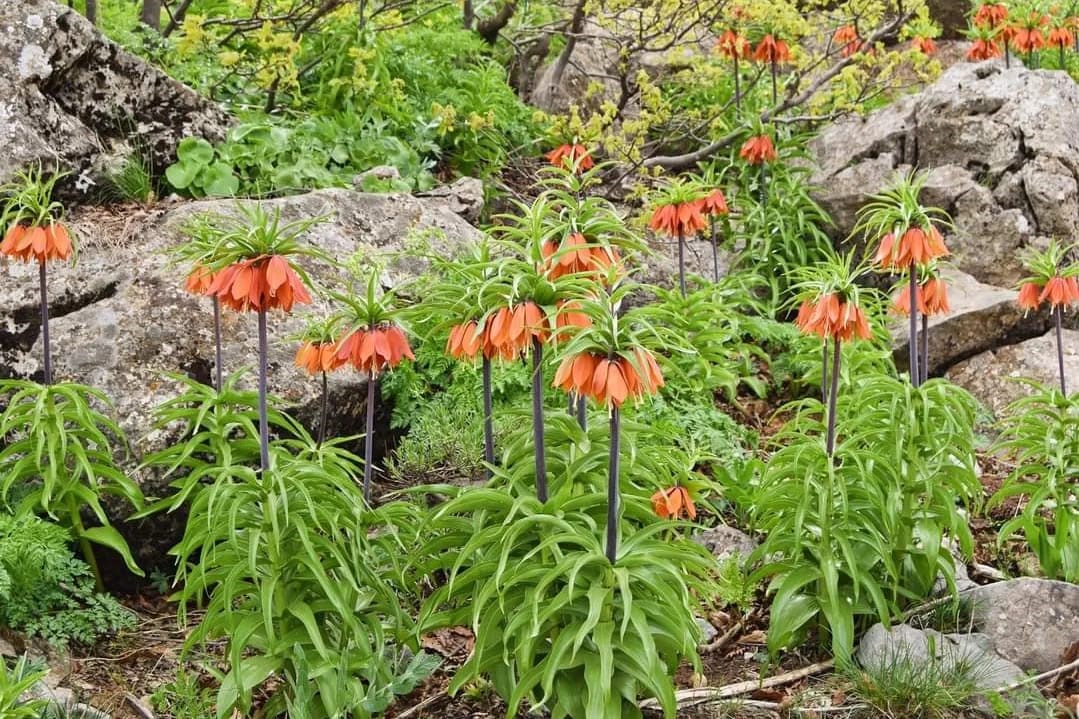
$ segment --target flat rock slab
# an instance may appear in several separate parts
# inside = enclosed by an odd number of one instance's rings
[[[232,120],[222,108],[105,38],[80,13],[51,0],[4,0],[0,5],[0,182],[9,180],[19,171],[41,162],[47,168],[70,170],[86,179],[77,186],[88,191],[87,179],[100,184],[110,160],[131,152],[126,139],[137,136],[140,149],[158,172],[174,159],[177,143],[188,134],[222,140]]]
[[[951,310],[948,314],[929,318],[930,353],[929,358],[929,376],[938,376],[959,362],[992,349],[1042,335],[1051,327],[1049,312],[1024,313],[1017,305],[1015,291],[981,283],[969,274],[953,269],[947,269],[942,273],[947,285]],[[895,362],[902,372],[909,366],[909,327],[907,318],[895,319],[892,329]]]
[[[991,640],[997,653],[1026,671],[1045,672],[1060,666],[1068,649],[1079,640],[1079,585],[1064,582],[1033,578],[1020,578],[979,587],[966,594],[971,601],[975,628]]]
[[[1017,380],[1025,378],[1034,380],[1048,386],[1058,386],[1059,376],[1056,335],[1054,331],[1045,335],[985,352],[957,364],[948,371],[946,376],[949,380],[966,389],[995,414],[999,416],[1011,403],[1034,392],[1030,386]],[[1070,393],[1079,390],[1079,330],[1063,330],[1063,339],[1066,383]]]

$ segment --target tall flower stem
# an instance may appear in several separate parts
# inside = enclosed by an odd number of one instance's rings
[[[578,422],[582,430],[587,430],[587,401],[586,397],[582,395],[577,397],[577,405],[576,410]]]
[[[317,437],[317,442],[320,447],[325,440],[328,417],[329,398],[328,389],[328,375],[324,370],[321,374],[322,392],[320,418]]]
[[[47,273],[45,261],[43,258],[39,263],[40,306],[41,314],[41,333],[43,345],[43,363],[44,385],[52,385],[51,347],[49,329],[49,313],[47,293]]]
[[[482,384],[484,423],[484,452],[485,462],[489,465],[486,470],[486,476],[489,481],[492,475],[491,465],[495,463],[495,456],[493,422],[492,379],[492,366],[490,358],[484,355],[482,362]]]
[[[719,273],[717,224],[714,216],[710,218],[710,226],[713,260],[714,282],[718,283],[720,278]]]
[[[778,82],[777,77],[777,65],[774,60],[770,63],[771,67],[772,93],[772,103],[775,107],[778,103],[778,93],[777,86]]]
[[[762,162],[760,165],[759,174],[758,200],[762,206],[766,204],[768,199],[768,190],[767,186],[768,180],[768,173],[767,164]]]
[[[268,472],[269,466],[269,447],[267,397],[268,351],[267,319],[265,310],[259,310],[258,316],[259,370],[258,384],[259,396],[260,444],[260,465],[262,473]]]
[[[922,333],[922,340],[921,349],[922,353],[920,369],[921,372],[920,377],[921,384],[928,380],[929,353],[929,320],[928,315],[923,314],[921,317]]]
[[[546,503],[548,498],[547,477],[544,432],[543,375],[542,367],[543,355],[543,348],[539,338],[532,338],[533,370],[532,403],[535,462],[536,486],[537,497],[541,503]]]
[[[567,395],[567,411],[570,416],[574,416],[576,409],[576,401],[573,393],[569,392]]]
[[[101,573],[93,548],[85,536],[85,528],[82,520],[78,503],[74,495],[69,493],[67,500],[68,510],[71,520],[73,533],[77,538],[83,557],[92,570],[98,592],[104,592],[105,589]]]
[[[916,388],[920,385],[918,341],[918,319],[917,298],[918,288],[916,267],[912,265],[910,270],[909,331],[909,357],[911,382]]]
[[[216,294],[212,299],[214,322],[215,352],[215,389],[219,394],[223,385],[223,361],[222,342],[221,321],[220,302]]]
[[[369,504],[371,499],[371,486],[373,470],[373,435],[377,377],[372,374],[368,376],[367,388],[365,434],[364,469],[363,490],[364,498]]]
[[[678,246],[679,274],[679,284],[682,296],[686,298],[687,292],[685,274],[685,253],[683,233],[680,230],[677,238]]]
[[[736,114],[740,115],[740,104],[741,98],[739,65],[738,58],[738,47],[734,47],[733,60],[734,86],[735,96]]]
[[[1062,321],[1063,307],[1058,305],[1055,309],[1055,328],[1057,341],[1058,361],[1058,365],[1060,376],[1060,384],[1062,393],[1066,398],[1067,394],[1064,363],[1063,337],[1062,332]]]
[[[611,564],[615,564],[618,548],[618,519],[620,499],[619,477],[620,473],[620,411],[618,407],[612,407],[610,417],[610,454],[609,458],[608,495],[606,538],[606,556]]]
[[[837,398],[841,357],[841,344],[838,336],[834,341],[834,351],[831,376],[831,387],[828,400],[827,439],[826,450],[829,457],[834,456],[835,444],[836,418]]]

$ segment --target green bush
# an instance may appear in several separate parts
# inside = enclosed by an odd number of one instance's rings
[[[31,515],[17,516],[0,513],[0,624],[31,636],[39,636],[55,645],[77,644],[92,645],[103,635],[134,626],[135,616],[109,596],[96,593],[93,573],[87,565],[74,557],[69,547],[70,535],[64,528]]]

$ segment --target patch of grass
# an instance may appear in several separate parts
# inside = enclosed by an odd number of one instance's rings
[[[159,687],[151,697],[151,705],[160,715],[174,719],[203,719],[215,715],[215,703],[213,691],[207,687],[203,686],[197,674],[181,667],[178,671],[174,680]]]
[[[155,184],[149,161],[142,152],[136,150],[108,173],[109,186],[106,190],[107,199],[125,202],[136,202],[144,204],[150,203],[156,195]]]
[[[967,597],[954,597],[950,601],[930,607],[927,611],[913,616],[909,623],[920,629],[930,629],[943,633],[967,633],[973,631],[973,602]]]

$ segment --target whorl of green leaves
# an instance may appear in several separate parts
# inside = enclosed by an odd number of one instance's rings
[[[38,719],[45,710],[47,702],[41,699],[26,699],[26,693],[46,676],[47,672],[45,668],[31,665],[28,657],[23,655],[10,670],[5,659],[0,656],[0,716],[4,719]]]
[[[1024,257],[1024,267],[1030,274],[1019,282],[1020,286],[1029,282],[1044,286],[1051,279],[1057,276],[1070,277],[1079,277],[1079,260],[1074,260],[1069,263],[1069,258],[1079,252],[1079,244],[1065,245],[1054,239],[1045,249],[1040,251],[1036,248],[1030,248]]]
[[[939,229],[952,227],[947,213],[939,208],[925,207],[919,202],[919,197],[930,176],[927,172],[912,171],[906,175],[897,175],[891,185],[872,197],[859,211],[858,222],[852,231],[851,237],[862,235],[871,242],[890,232],[899,235],[913,227],[924,228],[932,223]]]
[[[1024,496],[1023,512],[1001,526],[998,542],[1003,543],[1022,533],[1036,556],[1045,575],[1073,582],[1079,582],[1079,458],[1079,395],[1064,396],[1057,388],[1047,388],[1029,381],[1033,394],[1018,400],[1010,407],[1001,423],[1002,432],[995,449],[1013,457],[1016,465],[1003,486],[990,500],[989,505],[994,507],[1010,497]]]
[[[100,391],[81,385],[64,383],[47,386],[24,380],[7,380],[0,384],[0,395],[7,405],[0,417],[0,499],[6,502],[18,495],[18,512],[44,512],[70,527],[76,540],[102,545],[117,552],[131,571],[141,575],[126,542],[112,524],[101,503],[104,495],[118,496],[140,510],[143,500],[141,490],[117,465],[114,446],[127,450],[124,435],[118,424],[94,407],[111,408],[108,398]],[[91,509],[100,526],[85,528],[80,517],[83,508]],[[88,556],[87,561],[93,564],[93,556]]]
[[[14,178],[0,187],[0,232],[6,232],[11,225],[18,223],[36,226],[42,226],[61,221],[64,215],[63,205],[51,198],[57,182],[69,173],[63,172],[47,175],[39,166],[16,174]]]
[[[838,397],[837,448],[833,463],[824,448],[821,404],[816,400],[804,400],[791,407],[798,413],[775,439],[777,450],[770,458],[750,499],[754,528],[768,537],[755,554],[768,562],[757,574],[772,577],[770,590],[774,595],[768,641],[771,652],[792,647],[814,620],[830,633],[833,653],[842,660],[850,657],[858,619],[867,615],[887,624],[903,607],[928,595],[940,575],[954,592],[954,563],[944,540],[954,540],[965,554],[972,552],[973,540],[962,507],[976,501],[981,489],[973,469],[975,403],[968,393],[942,380],[931,380],[918,389],[891,377],[869,377]]]
[[[452,692],[485,674],[509,705],[508,718],[516,717],[523,701],[548,710],[554,719],[618,719],[641,716],[637,701],[648,696],[657,698],[667,717],[675,716],[674,673],[682,659],[698,664],[696,648],[700,633],[691,610],[694,592],[706,593],[707,580],[715,561],[703,548],[685,541],[664,541],[657,536],[669,525],[658,524],[625,536],[616,565],[606,562],[602,542],[606,497],[591,491],[542,506],[531,496],[514,497],[495,488],[466,491],[439,508],[432,519],[433,540],[423,554],[439,560],[435,566],[450,571],[449,580],[431,596],[420,619],[425,630],[465,623],[477,634],[474,653],[449,684]],[[551,515],[544,510],[553,506],[560,508]]]

